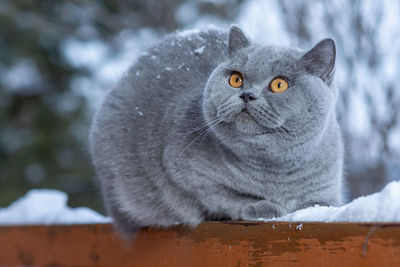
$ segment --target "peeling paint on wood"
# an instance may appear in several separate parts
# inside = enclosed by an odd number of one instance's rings
[[[0,266],[44,266],[48,267],[81,266],[186,266],[337,266],[400,266],[400,224],[311,223],[255,222],[206,222],[193,229],[178,226],[166,229],[144,229],[130,242],[123,241],[115,234],[111,225],[107,224],[59,226],[22,226],[0,227]]]

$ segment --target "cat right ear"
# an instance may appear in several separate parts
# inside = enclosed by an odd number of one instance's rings
[[[238,51],[247,47],[251,45],[251,43],[244,33],[238,26],[234,25],[232,25],[229,32],[229,39],[228,48],[229,56],[231,57]]]
[[[302,61],[305,67],[308,72],[321,78],[325,83],[329,84],[331,80],[333,73],[335,62],[336,53],[336,49],[335,42],[331,39],[328,38],[321,41],[310,50],[302,56]]]

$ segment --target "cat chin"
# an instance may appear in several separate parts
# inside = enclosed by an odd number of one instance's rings
[[[259,124],[249,113],[245,112],[239,112],[241,113],[237,114],[233,122],[236,130],[241,134],[243,135],[250,136],[255,136],[267,134],[270,134],[274,132],[274,128],[266,128],[266,127]]]

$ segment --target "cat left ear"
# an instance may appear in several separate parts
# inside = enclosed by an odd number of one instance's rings
[[[244,33],[238,26],[234,25],[230,27],[229,36],[229,41],[228,48],[229,56],[232,57],[237,51],[245,48],[251,45],[251,43]]]
[[[329,84],[331,80],[334,68],[336,55],[336,49],[335,42],[331,39],[324,39],[316,45],[309,51],[304,54],[301,58],[306,69],[309,73],[317,76],[321,78],[325,83]]]

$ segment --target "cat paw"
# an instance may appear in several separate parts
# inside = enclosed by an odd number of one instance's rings
[[[260,201],[260,202],[249,204],[242,209],[241,214],[241,219],[244,220],[256,220],[261,218],[266,219],[283,216],[283,215],[288,214],[287,213],[286,209],[282,206],[268,201]]]

